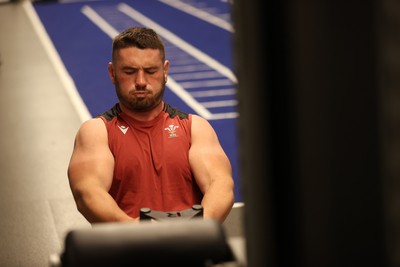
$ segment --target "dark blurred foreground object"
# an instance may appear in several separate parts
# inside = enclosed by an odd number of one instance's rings
[[[235,258],[230,247],[227,242],[222,225],[218,222],[213,220],[192,219],[190,220],[172,220],[161,222],[144,221],[139,224],[131,223],[106,223],[94,224],[92,228],[75,230],[70,231],[66,236],[64,251],[58,261],[53,257],[50,267],[89,267],[93,266],[100,267],[111,266],[115,267],[126,266],[188,266],[192,267],[209,266],[226,262],[234,262]]]

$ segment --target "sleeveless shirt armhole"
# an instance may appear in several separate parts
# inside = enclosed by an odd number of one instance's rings
[[[191,147],[192,143],[192,122],[193,124],[192,114],[188,114],[188,118],[189,122],[188,125],[189,125],[188,129],[189,135],[189,142]]]
[[[102,113],[96,116],[97,117],[99,117],[106,121],[110,121],[119,114],[121,110],[120,111],[119,104],[117,103],[110,109],[109,110]]]
[[[188,113],[178,110],[178,109],[171,106],[167,103],[164,102],[164,111],[168,114],[170,118],[173,118],[177,116],[182,120],[184,119],[188,119],[189,115]]]

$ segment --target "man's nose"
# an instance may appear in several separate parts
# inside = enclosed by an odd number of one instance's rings
[[[136,80],[135,81],[136,85],[142,87],[146,85],[146,79],[143,71],[142,70],[138,71],[138,72],[136,76]]]

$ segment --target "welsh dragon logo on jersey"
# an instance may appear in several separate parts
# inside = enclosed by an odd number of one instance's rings
[[[180,127],[178,126],[176,126],[171,124],[171,126],[170,124],[167,128],[163,129],[169,132],[169,137],[167,138],[174,138],[179,136],[176,133],[176,129]]]

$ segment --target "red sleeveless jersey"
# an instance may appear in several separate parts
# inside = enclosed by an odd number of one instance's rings
[[[132,217],[139,217],[140,209],[144,207],[160,211],[178,211],[190,208],[195,204],[201,204],[202,194],[194,179],[189,163],[188,153],[191,145],[191,115],[180,111],[165,103],[163,111],[154,119],[150,121],[138,121],[126,115],[117,104],[108,111],[98,116],[105,122],[108,133],[109,146],[115,160],[115,164],[113,181],[109,192],[122,210]]]

